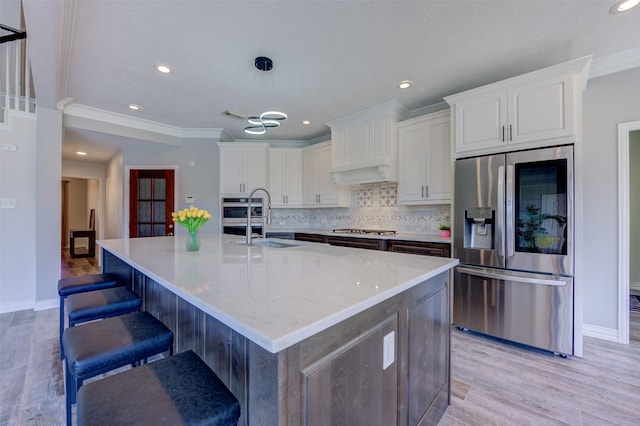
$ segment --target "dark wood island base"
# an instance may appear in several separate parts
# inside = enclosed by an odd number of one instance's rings
[[[441,273],[308,338],[277,353],[271,353],[179,296],[103,248],[103,272],[123,278],[133,278],[133,290],[143,298],[143,308],[165,324],[175,334],[175,353],[194,350],[220,378],[241,403],[240,425],[288,426],[311,425],[436,425],[449,404],[450,386],[450,271]]]

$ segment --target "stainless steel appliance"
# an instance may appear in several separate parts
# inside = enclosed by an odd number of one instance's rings
[[[235,198],[222,198],[221,210],[222,212],[222,233],[237,235],[246,235],[247,225],[247,211],[250,204],[252,233],[256,233],[262,235],[263,229],[263,221],[262,217],[263,207],[263,202],[262,198],[251,198],[251,203],[248,198]]]
[[[574,211],[573,146],[557,147],[461,159],[456,161],[455,170],[454,227],[454,256],[461,261],[455,272],[453,321],[456,326],[564,355],[573,353],[573,318],[574,314],[573,291],[574,258],[573,253]]]

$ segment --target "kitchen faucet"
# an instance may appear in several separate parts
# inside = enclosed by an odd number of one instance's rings
[[[251,247],[252,243],[252,233],[251,218],[252,220],[251,211],[251,201],[254,194],[258,191],[264,191],[267,197],[267,215],[259,216],[266,220],[263,223],[263,238],[266,231],[266,225],[271,224],[271,201],[269,192],[265,188],[257,187],[251,191],[248,198],[247,215],[246,240],[246,244]]]

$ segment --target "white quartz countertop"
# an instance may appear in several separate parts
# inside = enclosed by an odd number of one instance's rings
[[[272,240],[296,246],[284,248],[243,245],[244,239],[232,236],[202,234],[200,251],[186,252],[184,236],[103,240],[98,241],[99,245],[179,296],[272,353],[276,353],[340,322],[455,266],[459,260],[454,259],[339,247],[288,240]]]

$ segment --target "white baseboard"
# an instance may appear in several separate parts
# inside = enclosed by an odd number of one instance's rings
[[[21,303],[23,304],[1,305],[0,306],[0,314],[15,312],[25,310],[31,310],[35,307],[33,303]]]
[[[583,335],[586,336],[600,339],[618,343],[621,342],[619,335],[618,330],[593,325],[583,324]]]
[[[36,302],[34,308],[32,308],[36,311],[38,311],[45,310],[59,307],[59,298],[54,298]]]
[[[7,305],[0,305],[0,314],[7,313],[15,312],[25,310],[31,310],[38,311],[50,309],[59,307],[59,298],[49,299],[33,303],[27,303]]]

